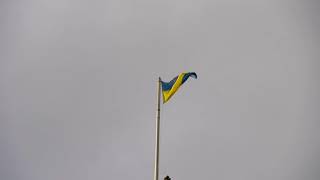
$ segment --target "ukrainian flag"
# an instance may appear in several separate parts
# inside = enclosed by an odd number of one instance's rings
[[[175,93],[180,87],[189,77],[193,77],[193,78],[197,79],[197,74],[194,72],[185,72],[187,73],[182,73],[177,76],[169,82],[164,82],[161,80],[163,98],[163,103],[166,103]]]

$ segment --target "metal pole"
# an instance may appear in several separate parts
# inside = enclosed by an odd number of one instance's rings
[[[154,173],[154,180],[158,180],[159,172],[159,145],[160,127],[160,105],[161,87],[161,81],[159,76],[158,84],[158,88],[157,103],[156,121],[156,135],[155,152],[155,156]]]

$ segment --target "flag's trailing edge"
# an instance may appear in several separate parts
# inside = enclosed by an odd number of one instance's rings
[[[193,77],[193,78],[197,79],[197,74],[194,72],[188,72],[186,73],[182,73],[177,76],[169,82],[164,82],[161,80],[162,89],[163,99],[163,103],[166,103],[175,93],[184,82],[186,82],[189,77]]]

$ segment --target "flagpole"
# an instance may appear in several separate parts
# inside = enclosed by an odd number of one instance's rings
[[[158,86],[157,103],[156,121],[156,135],[155,152],[155,156],[154,173],[154,180],[158,180],[159,172],[159,145],[160,127],[160,105],[161,87],[161,80],[159,76],[158,82]]]

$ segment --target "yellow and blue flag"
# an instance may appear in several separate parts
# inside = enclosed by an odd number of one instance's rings
[[[162,89],[163,99],[163,103],[166,103],[175,93],[184,82],[186,82],[189,77],[193,77],[193,78],[197,79],[197,74],[194,72],[184,72],[186,73],[182,73],[177,76],[169,82],[164,82],[161,80]]]

